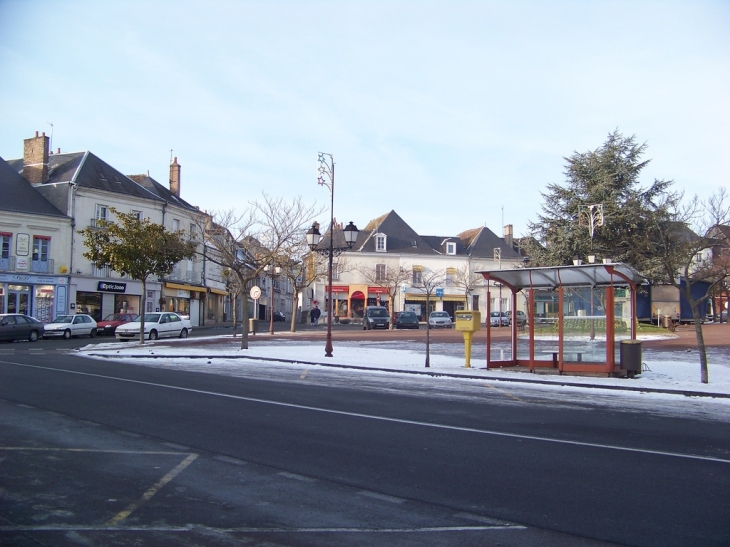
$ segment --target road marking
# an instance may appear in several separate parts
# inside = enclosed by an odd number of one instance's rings
[[[199,456],[196,454],[189,454],[183,461],[170,471],[154,485],[144,493],[140,500],[131,504],[107,522],[108,527],[117,525],[126,518],[143,504],[150,500],[157,492],[191,464]]]
[[[494,390],[498,391],[506,396],[518,401],[523,402],[524,402],[522,399],[507,392],[495,386],[485,382],[484,385]]]
[[[403,419],[303,405],[216,392],[110,376],[84,372],[67,370],[15,362],[0,361],[0,364],[5,364],[22,367],[105,379],[122,382],[206,395],[263,404],[359,418],[439,429],[463,432],[532,441],[611,450],[710,462],[730,464],[730,459],[672,452],[570,440],[473,428]]]
[[[214,456],[213,459],[227,463],[229,463],[237,465],[247,465],[247,462],[237,459],[226,456],[222,456],[218,455],[220,456]]]
[[[392,503],[400,504],[406,501],[404,499],[375,492],[363,490],[356,493],[359,495],[375,499]]]
[[[434,532],[458,532],[502,530],[522,530],[528,527],[514,524],[513,525],[491,526],[443,526],[408,528],[305,528],[298,527],[286,528],[279,527],[265,528],[248,528],[244,527],[234,528],[206,528],[221,533],[351,533],[371,533],[396,534]],[[17,532],[60,531],[64,532],[77,531],[95,532],[104,531],[147,532],[188,532],[195,529],[195,525],[177,526],[103,526],[63,525],[34,525],[30,526],[18,525],[0,526],[0,532]]]
[[[300,481],[302,482],[306,482],[310,483],[317,482],[317,479],[296,474],[287,472],[279,472],[278,475],[287,478]]]
[[[0,446],[0,450],[21,451],[54,451],[65,452],[88,453],[99,453],[122,454],[153,455],[173,455],[178,456],[183,455],[178,451],[174,452],[168,451],[151,451],[129,450],[112,450],[98,449],[76,448],[37,447],[12,446],[8,447]]]
[[[308,369],[304,369],[300,376],[300,379],[304,379],[307,375],[308,373]]]

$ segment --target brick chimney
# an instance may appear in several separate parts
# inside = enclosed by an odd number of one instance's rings
[[[177,157],[175,157],[173,162],[170,166],[169,186],[172,194],[179,198],[180,196],[180,186],[181,166],[182,165],[178,164]]]
[[[45,183],[48,179],[49,149],[49,140],[44,131],[40,136],[36,130],[35,137],[24,140],[23,175],[30,183],[35,185]]]
[[[503,235],[505,244],[511,248],[513,247],[513,225],[509,224],[503,227]]]

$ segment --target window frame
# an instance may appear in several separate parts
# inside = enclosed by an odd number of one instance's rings
[[[50,255],[50,247],[51,237],[49,236],[33,235],[32,255],[31,260],[39,262],[48,262]],[[44,254],[46,258],[43,258]]]

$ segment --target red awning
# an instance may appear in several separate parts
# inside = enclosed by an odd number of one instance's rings
[[[356,291],[351,295],[351,299],[359,299],[364,300],[365,298],[364,294],[360,291]]]

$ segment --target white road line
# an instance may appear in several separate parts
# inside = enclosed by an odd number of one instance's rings
[[[234,528],[203,528],[207,530],[214,530],[220,533],[372,533],[376,534],[381,533],[387,534],[394,533],[402,534],[407,533],[466,531],[515,530],[520,530],[528,528],[521,525],[504,525],[502,526],[443,526],[408,528],[308,528],[295,527],[289,528],[276,527],[266,528],[248,528],[244,527]],[[33,525],[29,526],[17,525],[0,526],[0,532],[11,532],[64,531],[109,532],[113,531],[154,532],[188,532],[195,529],[195,525],[189,525],[177,527],[173,526],[94,526],[72,525]]]
[[[509,438],[584,447],[661,456],[718,463],[730,464],[730,459],[672,452],[570,440],[489,430],[410,420],[316,407],[310,406],[202,390],[103,375],[6,361],[0,361],[0,364],[4,364],[22,367],[105,379],[134,384],[143,385],[199,394],[270,405],[352,417],[433,428]]]
[[[309,483],[318,482],[317,479],[300,475],[288,472],[279,472],[278,475],[287,478],[300,481]]]
[[[382,501],[386,501],[392,503],[400,504],[406,501],[404,499],[375,492],[363,490],[356,493],[363,496]]]

